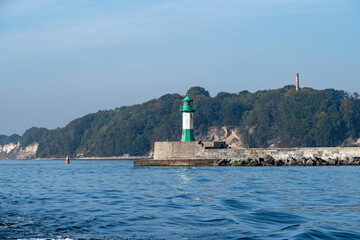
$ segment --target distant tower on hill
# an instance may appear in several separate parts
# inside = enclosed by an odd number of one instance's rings
[[[196,108],[193,104],[193,100],[189,97],[188,93],[185,98],[181,101],[183,101],[183,106],[180,106],[180,110],[183,114],[183,120],[182,135],[181,142],[186,142],[195,141],[193,130],[193,112],[197,111],[196,110]]]
[[[297,73],[296,76],[296,91],[299,91],[299,73]]]

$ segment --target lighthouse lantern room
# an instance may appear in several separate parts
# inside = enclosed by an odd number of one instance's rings
[[[183,101],[183,106],[180,106],[180,110],[183,114],[183,120],[182,135],[181,142],[186,142],[195,141],[193,130],[193,112],[197,111],[196,110],[196,108],[193,104],[193,100],[189,97],[188,93],[185,98],[181,101]]]

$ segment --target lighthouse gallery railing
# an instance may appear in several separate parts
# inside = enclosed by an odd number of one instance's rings
[[[180,111],[185,112],[191,112],[196,111],[196,106],[192,105],[183,105],[185,106],[180,106]]]

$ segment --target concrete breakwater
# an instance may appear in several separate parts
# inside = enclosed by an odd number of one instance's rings
[[[230,148],[226,145],[217,144],[206,142],[156,142],[154,149],[154,160],[144,163],[136,163],[140,166],[195,166],[199,166],[202,162],[204,166],[308,166],[343,165],[360,165],[360,147],[327,147],[305,148]],[[165,160],[168,162],[163,162]]]

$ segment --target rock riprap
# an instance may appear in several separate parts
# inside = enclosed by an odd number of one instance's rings
[[[345,165],[360,165],[360,157],[352,157],[344,159],[323,159],[318,157],[308,158],[307,157],[295,158],[293,157],[285,159],[275,159],[270,155],[266,155],[265,158],[257,158],[235,159],[223,159],[216,161],[214,165],[219,166],[327,166],[334,165],[332,166]]]

